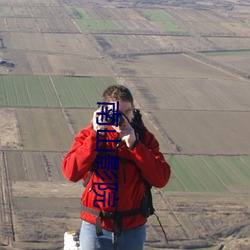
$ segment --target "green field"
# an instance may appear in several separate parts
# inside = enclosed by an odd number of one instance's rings
[[[172,156],[166,158],[170,165],[172,170],[172,175],[169,183],[166,188],[169,191],[177,191],[200,192],[228,192],[236,188],[243,188],[249,186],[250,176],[250,156],[241,156],[237,157],[227,156]]]
[[[159,9],[138,9],[146,18],[152,21],[157,21],[155,20],[161,21],[159,20],[169,21],[173,21],[173,20],[172,16],[171,16],[164,11]]]
[[[88,19],[84,20],[80,19],[76,19],[75,22],[76,22],[80,29],[91,32],[114,32],[120,29],[119,28],[112,20],[100,20]]]
[[[72,9],[71,7],[72,17],[75,19],[91,19],[91,18],[84,9],[77,7],[73,7]]]
[[[201,53],[204,54],[207,56],[219,56],[221,55],[226,56],[241,55],[250,54],[250,50],[239,50],[229,51],[224,50],[220,51],[206,51]]]
[[[110,77],[73,77],[51,76],[53,77],[45,76],[0,76],[0,107],[73,107],[96,107],[97,101],[100,101],[101,95],[104,89],[108,86],[116,83],[114,78]]]
[[[148,20],[152,21],[157,27],[163,30],[168,32],[172,32],[178,34],[182,34],[183,32],[183,30],[178,27],[175,23],[175,22],[174,18],[162,10],[156,9],[138,9],[141,14],[145,16]]]
[[[90,16],[87,13],[84,9],[77,7],[75,7],[71,9],[71,16],[72,14],[74,20],[80,29],[90,32],[114,32],[118,30],[119,30],[119,28],[112,20],[108,20],[94,19]]]

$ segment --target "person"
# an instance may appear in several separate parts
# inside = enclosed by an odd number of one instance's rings
[[[103,98],[100,108],[94,112],[90,125],[79,132],[75,138],[72,147],[63,159],[62,168],[64,174],[67,179],[74,182],[81,180],[87,181],[86,187],[83,192],[82,197],[82,208],[81,215],[82,223],[80,231],[80,246],[82,250],[109,250],[113,249],[120,250],[142,250],[146,239],[146,216],[140,212],[145,195],[145,181],[150,185],[160,188],[164,187],[167,183],[170,177],[171,170],[163,155],[159,150],[159,144],[153,134],[148,131],[143,124],[144,129],[143,138],[139,138],[133,126],[135,111],[132,95],[128,88],[122,85],[111,85],[103,93]],[[121,117],[119,123],[108,125],[109,119],[104,120],[104,114],[106,109],[108,115],[112,111],[115,118]]]

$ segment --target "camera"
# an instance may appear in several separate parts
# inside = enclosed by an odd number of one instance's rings
[[[112,123],[112,125],[117,125],[117,123],[119,127],[124,121],[123,114],[121,113],[110,111],[108,114],[107,121],[108,123]]]

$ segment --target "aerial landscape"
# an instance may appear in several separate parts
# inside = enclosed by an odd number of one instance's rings
[[[0,250],[14,249],[35,250],[63,250],[64,231],[80,229],[80,199],[83,188],[82,182],[71,183],[64,178],[61,169],[62,159],[73,143],[73,139],[80,129],[88,125],[103,91],[107,86],[118,83],[126,86],[133,92],[136,107],[141,110],[146,127],[154,133],[160,144],[161,151],[171,167],[172,173],[169,184],[163,189],[153,188],[154,206],[169,239],[167,244],[160,226],[154,215],[148,219],[145,250],[167,249],[250,250],[250,0],[244,0],[70,0],[0,0],[0,210]]]

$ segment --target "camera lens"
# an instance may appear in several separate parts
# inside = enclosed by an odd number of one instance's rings
[[[112,111],[110,112],[109,112],[107,120],[108,123],[112,123],[112,125],[116,125],[118,122],[118,125],[120,125],[124,122],[123,118],[122,113],[113,113]]]

